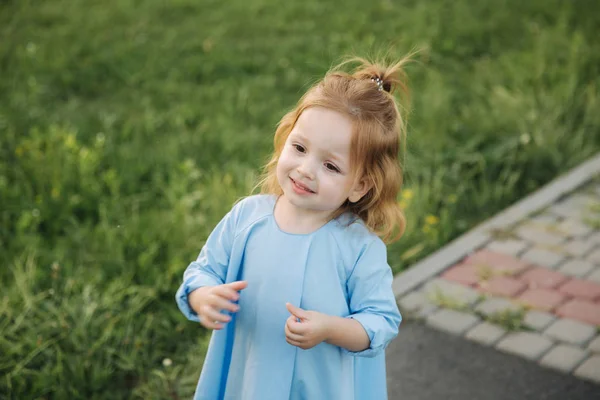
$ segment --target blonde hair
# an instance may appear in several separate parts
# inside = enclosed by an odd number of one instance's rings
[[[340,113],[352,120],[353,132],[351,147],[351,164],[357,176],[364,177],[372,187],[356,204],[346,201],[334,215],[334,218],[348,211],[353,213],[362,219],[367,227],[388,243],[401,238],[405,228],[405,218],[397,200],[402,183],[402,170],[399,158],[400,149],[404,150],[406,133],[406,124],[399,108],[399,104],[393,94],[398,88],[408,99],[408,94],[403,67],[409,59],[409,56],[391,65],[380,62],[371,62],[362,58],[352,58],[331,69],[324,78],[312,86],[299,101],[294,109],[283,116],[278,125],[274,137],[274,151],[269,162],[264,167],[264,171],[259,184],[262,193],[280,195],[282,191],[276,176],[276,167],[286,141],[301,113],[309,107],[323,107]],[[343,72],[342,67],[350,63],[359,63],[352,73]]]

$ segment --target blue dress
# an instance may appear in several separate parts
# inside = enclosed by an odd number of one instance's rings
[[[358,219],[343,215],[310,234],[292,234],[281,231],[274,218],[275,195],[258,195],[248,197],[237,203],[212,232],[197,259],[188,266],[176,295],[177,304],[185,316],[192,321],[199,321],[197,314],[191,309],[187,300],[187,294],[200,287],[246,280],[249,286],[240,292],[239,311],[223,329],[213,332],[194,398],[206,400],[228,399],[237,400],[352,400],[376,400],[387,399],[385,363],[385,347],[397,335],[401,317],[391,287],[393,276],[388,264],[385,244]],[[370,348],[360,352],[353,352],[324,342],[306,351],[286,343],[284,330],[285,322],[290,315],[285,306],[286,302],[305,309],[342,317],[353,318],[361,323],[370,338]]]

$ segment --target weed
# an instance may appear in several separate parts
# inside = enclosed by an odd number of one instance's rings
[[[513,309],[508,309],[486,316],[482,316],[485,320],[489,322],[497,325],[502,327],[508,331],[529,330],[524,324],[524,318],[526,311],[523,307],[515,310]]]
[[[438,288],[429,293],[428,296],[430,302],[440,307],[460,311],[465,311],[469,309],[468,303],[461,298],[460,293],[452,294],[446,293]]]

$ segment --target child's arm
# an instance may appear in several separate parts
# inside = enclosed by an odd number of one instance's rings
[[[334,316],[328,316],[329,321],[327,325],[328,326],[326,338],[326,343],[341,347],[352,352],[360,352],[369,348],[370,344],[370,340],[368,335],[361,323],[353,319]]]
[[[200,288],[215,287],[225,283],[235,229],[239,212],[239,207],[241,203],[237,203],[233,208],[219,223],[210,234],[197,259],[188,266],[183,275],[183,281],[176,294],[176,301],[182,313],[189,319],[193,321],[201,322],[197,312],[190,303],[190,295]],[[195,293],[195,297],[203,293]],[[198,300],[193,303],[198,304]]]
[[[314,311],[307,311],[294,306],[288,303],[286,306],[288,310],[292,315],[286,322],[285,331],[287,342],[303,349],[309,349],[324,341],[330,344],[341,347],[353,352],[358,352],[368,349],[370,340],[363,326],[358,321],[351,319],[328,315]]]
[[[196,312],[201,324],[207,328],[218,330],[222,329],[224,324],[230,321],[231,317],[221,313],[221,310],[226,310],[234,313],[239,311],[239,306],[233,303],[239,299],[238,292],[247,287],[246,281],[237,281],[227,284],[223,284],[215,286],[205,286],[197,289],[190,293],[188,297],[189,304],[192,310]]]
[[[361,324],[369,339],[369,345],[365,350],[356,352],[348,348],[355,356],[374,357],[384,350],[392,339],[396,337],[402,319],[392,289],[393,273],[387,261],[387,250],[385,244],[379,239],[375,239],[365,247],[348,279],[347,284],[349,299],[350,314],[347,319],[353,320]]]
[[[373,357],[378,355],[397,334],[401,318],[391,286],[393,278],[392,272],[387,262],[386,248],[381,240],[374,240],[364,251],[357,262],[347,282],[350,314],[347,318],[328,315],[314,311],[300,309],[288,303],[286,306],[291,315],[286,322],[285,329],[286,341],[290,344],[305,349],[309,349],[323,342],[338,346],[356,356]]]

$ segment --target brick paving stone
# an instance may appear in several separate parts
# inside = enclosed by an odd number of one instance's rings
[[[578,298],[592,301],[600,298],[600,284],[586,280],[576,279],[572,279],[567,281],[558,287],[558,291],[564,294],[574,297]]]
[[[592,232],[592,228],[576,220],[568,218],[558,224],[557,228],[561,231],[572,237],[578,237],[585,236]]]
[[[561,265],[558,269],[558,271],[566,275],[577,277],[582,277],[590,273],[594,269],[594,265],[590,262],[584,260],[578,259],[573,259]]]
[[[556,320],[556,317],[552,314],[546,312],[534,310],[530,310],[524,315],[523,323],[527,326],[537,331],[542,331],[546,328],[553,322]]]
[[[600,303],[591,302],[579,299],[573,299],[558,307],[555,312],[558,316],[578,320],[590,324],[600,326]]]
[[[591,341],[588,345],[588,350],[595,353],[600,353],[600,336],[597,335],[594,340]]]
[[[521,258],[534,264],[545,267],[554,269],[559,265],[565,260],[565,255],[557,252],[537,247],[535,247],[528,250],[520,256]]]
[[[423,291],[428,298],[434,303],[441,301],[449,301],[460,304],[471,305],[477,302],[480,298],[480,294],[475,289],[459,284],[447,281],[439,278],[435,278],[426,283],[423,289]]]
[[[467,264],[459,264],[449,268],[442,273],[441,277],[447,280],[459,283],[466,285],[473,285],[477,283],[481,280],[481,275],[477,270],[476,266]]]
[[[433,304],[429,304],[421,308],[413,314],[414,316],[415,317],[421,319],[425,318],[437,310],[438,310],[439,307]]]
[[[521,309],[521,307],[507,299],[498,297],[492,297],[483,301],[476,306],[475,311],[479,312],[487,316],[492,316],[492,315],[506,311],[517,311]]]
[[[587,240],[591,242],[596,244],[600,244],[600,231],[594,232],[596,233],[591,234]]]
[[[496,346],[497,349],[513,354],[521,356],[531,360],[537,360],[548,350],[553,346],[553,342],[549,339],[537,333],[527,332],[511,332],[504,337]]]
[[[581,213],[581,209],[572,205],[562,203],[558,203],[549,207],[548,210],[551,213],[560,217],[580,217]]]
[[[465,337],[471,340],[475,341],[484,345],[490,346],[494,344],[504,336],[507,331],[501,327],[491,323],[487,322],[482,322],[466,333]]]
[[[588,352],[578,347],[564,344],[559,344],[553,348],[541,358],[540,363],[541,365],[555,369],[565,373],[571,373],[576,367],[582,363],[589,354]]]
[[[538,223],[551,224],[555,223],[558,219],[559,218],[555,215],[548,213],[543,213],[530,217],[529,219]]]
[[[549,311],[564,303],[568,298],[567,296],[555,290],[549,289],[528,289],[519,296],[517,300],[531,307],[545,311]]]
[[[461,335],[477,324],[480,320],[479,318],[472,314],[449,309],[440,309],[427,317],[427,324],[437,329],[457,335]]]
[[[401,309],[406,312],[418,317],[424,317],[434,311],[437,307],[433,304],[432,304],[424,293],[420,291],[414,291],[401,298],[398,302]]]
[[[600,355],[594,355],[585,361],[574,371],[574,375],[578,377],[600,383]]]
[[[597,197],[590,193],[586,193],[585,191],[580,191],[572,193],[563,200],[564,201],[574,202],[576,204],[586,206],[593,205],[599,201]]]
[[[585,277],[586,280],[592,281],[598,283],[600,283],[600,267],[596,267],[590,274]]]
[[[533,268],[524,272],[519,278],[520,279],[526,282],[531,289],[540,288],[554,288],[558,286],[569,278],[563,274],[550,270],[546,268],[536,267],[538,268]]]
[[[560,201],[558,204],[566,206],[571,207],[577,210],[583,210],[588,211],[590,207],[591,207],[598,203],[599,199],[592,195],[584,193],[575,193],[570,195],[566,198]]]
[[[586,257],[587,260],[597,265],[600,265],[600,249],[596,249]]]
[[[491,294],[496,295],[509,297],[513,297],[524,291],[527,287],[527,283],[521,280],[510,277],[502,276],[496,276],[487,281],[480,282],[477,287],[480,291]]]
[[[568,205],[558,203],[552,205],[548,207],[548,211],[549,211],[553,214],[560,217],[579,217],[580,213],[580,210],[576,208],[567,206]]]
[[[589,206],[599,206],[600,204],[600,197],[591,192],[587,192],[583,190],[581,190],[572,194],[571,197],[578,201],[580,201]]]
[[[516,256],[517,256],[525,250],[529,245],[527,242],[520,240],[508,239],[506,240],[497,240],[490,243],[485,247],[491,251]]]
[[[571,255],[577,257],[581,257],[588,253],[595,245],[594,241],[587,239],[588,240],[583,240],[579,238],[571,240],[563,246],[562,246],[564,250]]]
[[[495,273],[512,274],[516,274],[530,267],[530,263],[518,259],[518,258],[508,255],[495,252],[484,249],[476,252],[466,257],[464,263],[471,264],[484,268],[490,268]]]
[[[544,334],[558,340],[568,343],[582,346],[594,337],[596,330],[595,326],[583,323],[572,319],[563,318],[555,320],[544,332]]]
[[[554,232],[551,232],[538,226],[525,225],[521,227],[516,230],[516,234],[520,237],[529,241],[543,245],[551,246],[558,245],[562,243],[566,240],[566,236],[564,236]]]

